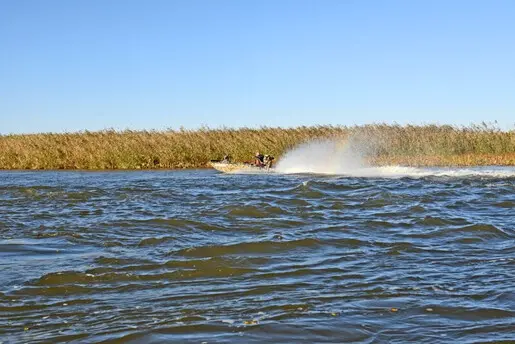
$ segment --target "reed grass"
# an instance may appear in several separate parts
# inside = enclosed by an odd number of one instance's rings
[[[414,166],[515,165],[515,132],[502,130],[484,124],[465,127],[430,125],[426,126],[373,124],[362,126],[320,126],[289,128],[274,128],[270,127],[233,129],[229,128],[188,130],[146,131],[123,131],[107,130],[96,132],[56,133],[16,135],[0,135],[0,169],[159,169],[196,168],[207,167],[210,160],[219,159],[225,154],[230,154],[234,161],[250,161],[257,150],[280,158],[286,151],[304,142],[323,138],[352,141],[354,145],[365,152],[370,163],[381,165],[396,164]]]

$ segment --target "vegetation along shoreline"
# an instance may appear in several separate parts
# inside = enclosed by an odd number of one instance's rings
[[[515,166],[515,131],[504,131],[485,124],[460,127],[445,125],[400,125],[373,124],[360,126],[304,126],[293,128],[276,128],[272,127],[231,129],[231,128],[157,131],[107,130],[94,132],[23,134],[0,135],[0,170],[127,170],[205,168],[212,159],[219,159],[229,153],[233,161],[240,162],[251,160],[256,151],[267,152],[280,160],[281,156],[298,145],[315,140],[336,140],[359,152],[370,165],[399,165],[419,167],[440,166],[485,166],[490,165]]]

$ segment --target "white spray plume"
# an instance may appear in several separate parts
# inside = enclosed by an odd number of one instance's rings
[[[373,154],[379,143],[354,137],[347,140],[337,139],[314,140],[300,145],[286,153],[277,164],[276,171],[280,173],[307,173],[341,175],[359,177],[401,178],[403,177],[418,178],[431,176],[442,177],[466,178],[475,177],[500,178],[515,178],[515,167],[497,167],[441,168],[419,168],[400,166],[388,166],[374,167],[366,165],[366,158],[368,154]]]
[[[351,140],[333,139],[325,139],[311,141],[303,144],[286,153],[277,164],[277,171],[283,173],[309,173],[332,174],[351,174],[365,167],[364,160],[364,152],[359,149],[356,144],[352,144]]]

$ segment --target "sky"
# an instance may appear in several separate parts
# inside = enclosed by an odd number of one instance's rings
[[[375,123],[467,125],[484,121],[508,129],[515,128],[515,1],[507,0],[381,0],[237,0],[162,0],[0,0],[0,134],[116,129],[157,129],[240,127],[319,125],[350,125]]]

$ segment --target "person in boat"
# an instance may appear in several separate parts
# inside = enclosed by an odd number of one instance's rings
[[[274,159],[274,157],[270,155],[264,155],[258,152],[256,152],[254,164],[256,167],[260,167],[265,168],[263,167],[270,168],[272,167],[272,163]]]
[[[220,162],[223,163],[227,164],[231,163],[231,159],[229,155],[224,155],[223,160]]]
[[[265,155],[263,161],[265,167],[267,168],[271,168],[273,163],[274,157],[270,155]]]
[[[258,151],[259,152],[256,152],[255,158],[254,165],[258,167],[263,167],[265,166],[264,161],[264,155],[262,154]]]

